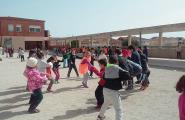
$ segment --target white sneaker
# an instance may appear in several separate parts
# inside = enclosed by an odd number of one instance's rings
[[[97,120],[104,120],[105,118],[105,116],[102,117],[98,115]]]

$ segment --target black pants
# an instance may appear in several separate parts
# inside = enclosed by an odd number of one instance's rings
[[[21,62],[24,61],[24,55],[21,55]]]
[[[181,59],[181,52],[177,52],[177,59]]]
[[[30,104],[29,111],[35,110],[42,100],[43,99],[43,95],[41,89],[42,88],[34,90],[32,94],[31,95],[29,103]]]
[[[95,96],[97,101],[97,105],[100,106],[104,103],[103,89],[104,88],[100,85],[99,84],[95,91]]]
[[[77,76],[79,76],[79,74],[75,64],[69,64],[69,68],[67,76],[70,77],[70,74],[73,68],[75,71]]]
[[[134,82],[132,77],[129,81],[128,79],[128,88],[131,88],[132,90],[133,86],[133,82]]]

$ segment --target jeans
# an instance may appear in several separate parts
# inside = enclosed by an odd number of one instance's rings
[[[105,88],[103,88],[104,102],[101,108],[99,115],[100,117],[104,117],[105,112],[109,106],[110,105],[112,104],[115,110],[116,114],[115,118],[117,118],[114,120],[123,120],[123,113],[121,99],[119,92],[119,91],[109,89]]]
[[[30,104],[29,111],[35,110],[42,100],[43,99],[43,95],[41,89],[41,88],[34,90],[32,94],[31,95],[29,103]]]
[[[64,68],[67,67],[67,63],[68,63],[67,59],[64,59],[63,66]]]

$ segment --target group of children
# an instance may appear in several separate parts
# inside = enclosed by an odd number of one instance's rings
[[[101,109],[97,119],[101,120],[105,119],[105,112],[109,105],[113,105],[115,109],[116,113],[116,120],[123,120],[123,113],[121,99],[119,92],[119,90],[123,88],[124,85],[127,85],[128,90],[133,89],[133,77],[137,77],[138,81],[136,81],[136,84],[141,84],[141,91],[147,88],[149,84],[148,78],[150,73],[150,71],[148,67],[147,60],[143,53],[141,49],[136,49],[132,46],[130,46],[130,52],[127,48],[124,52],[120,49],[116,49],[114,54],[106,56],[102,50],[98,59],[99,67],[100,65],[100,70],[93,66],[92,59],[92,53],[89,51],[84,51],[84,56],[80,63],[79,68],[79,73],[78,72],[75,61],[76,58],[75,51],[71,51],[68,60],[68,65],[69,69],[68,72],[67,77],[70,77],[71,70],[74,69],[78,78],[81,73],[83,75],[83,79],[82,84],[85,88],[88,88],[89,70],[91,74],[94,73],[99,76],[100,80],[97,87],[95,91],[95,96],[97,100],[97,104],[96,108]],[[34,52],[36,51],[30,51],[29,56],[27,62],[27,66],[25,70],[24,74],[28,80],[28,90],[32,92],[30,99],[30,106],[28,112],[36,113],[40,111],[36,108],[42,100],[43,96],[41,91],[42,85],[46,84],[47,80],[49,83],[47,90],[48,92],[52,92],[52,87],[54,83],[59,83],[60,73],[59,68],[60,66],[59,62],[64,62],[64,60],[58,60],[56,55],[52,56],[45,63],[43,59],[45,55],[40,51]],[[52,76],[52,71],[56,74],[55,80]]]
[[[82,85],[87,88],[88,88],[87,82],[89,78],[89,72],[90,70],[92,76],[93,71],[97,76],[101,77],[100,78],[99,84],[95,92],[95,94],[97,101],[97,108],[101,108],[102,109],[100,113],[99,118],[104,118],[104,116],[103,115],[107,107],[110,98],[108,97],[112,96],[111,98],[117,112],[116,113],[117,118],[119,118],[123,115],[120,115],[122,110],[120,104],[121,104],[118,90],[122,89],[123,84],[129,80],[133,77],[130,71],[127,63],[129,63],[125,57],[121,55],[121,52],[118,48],[114,55],[107,57],[104,53],[104,51],[101,51],[101,53],[98,59],[98,62],[100,66],[100,71],[96,70],[98,69],[93,66],[94,59],[92,63],[92,53],[89,51],[84,51],[84,56],[79,66],[79,70],[80,74],[83,74],[83,78]],[[36,100],[41,101],[42,99],[42,95],[41,88],[47,81],[45,80],[50,80],[47,90],[48,92],[52,92],[52,87],[54,83],[59,83],[60,74],[59,69],[60,65],[59,63],[65,61],[63,60],[58,60],[56,55],[50,57],[46,62],[42,59],[44,59],[44,52],[40,51],[35,52],[34,50],[30,50],[26,68],[24,74],[27,78],[28,82],[27,86],[28,90],[32,92],[32,94],[30,98],[30,107],[28,111],[31,113],[35,113],[40,111],[33,107],[34,106],[38,106],[39,102],[35,103]],[[77,77],[79,77],[79,75],[75,62],[76,57],[75,52],[76,51],[71,51],[70,56],[68,59],[68,65],[69,69],[68,72],[67,77],[70,77],[71,70],[74,69],[76,73]],[[55,80],[52,76],[52,70],[55,75]],[[104,107],[101,106],[105,103]],[[131,69],[135,69],[134,67]],[[107,94],[106,98],[105,94]],[[119,110],[117,109],[119,106]],[[116,103],[114,102],[117,101]]]

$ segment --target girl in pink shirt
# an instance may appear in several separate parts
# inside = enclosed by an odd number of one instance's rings
[[[179,96],[178,108],[179,106],[179,114],[180,120],[185,120],[185,75],[183,75],[179,80],[176,85],[176,91],[178,91],[180,93],[182,94]]]
[[[41,112],[37,109],[36,109],[38,105],[39,105],[43,98],[43,95],[41,90],[43,85],[47,80],[46,73],[42,73],[37,70],[37,66],[38,60],[35,58],[31,58],[33,57],[29,58],[26,65],[27,65],[27,67],[25,71],[24,70],[24,75],[27,77],[28,81],[28,89],[31,93],[32,92],[30,99],[30,103],[29,101],[30,106],[28,110],[29,113],[36,113]]]

